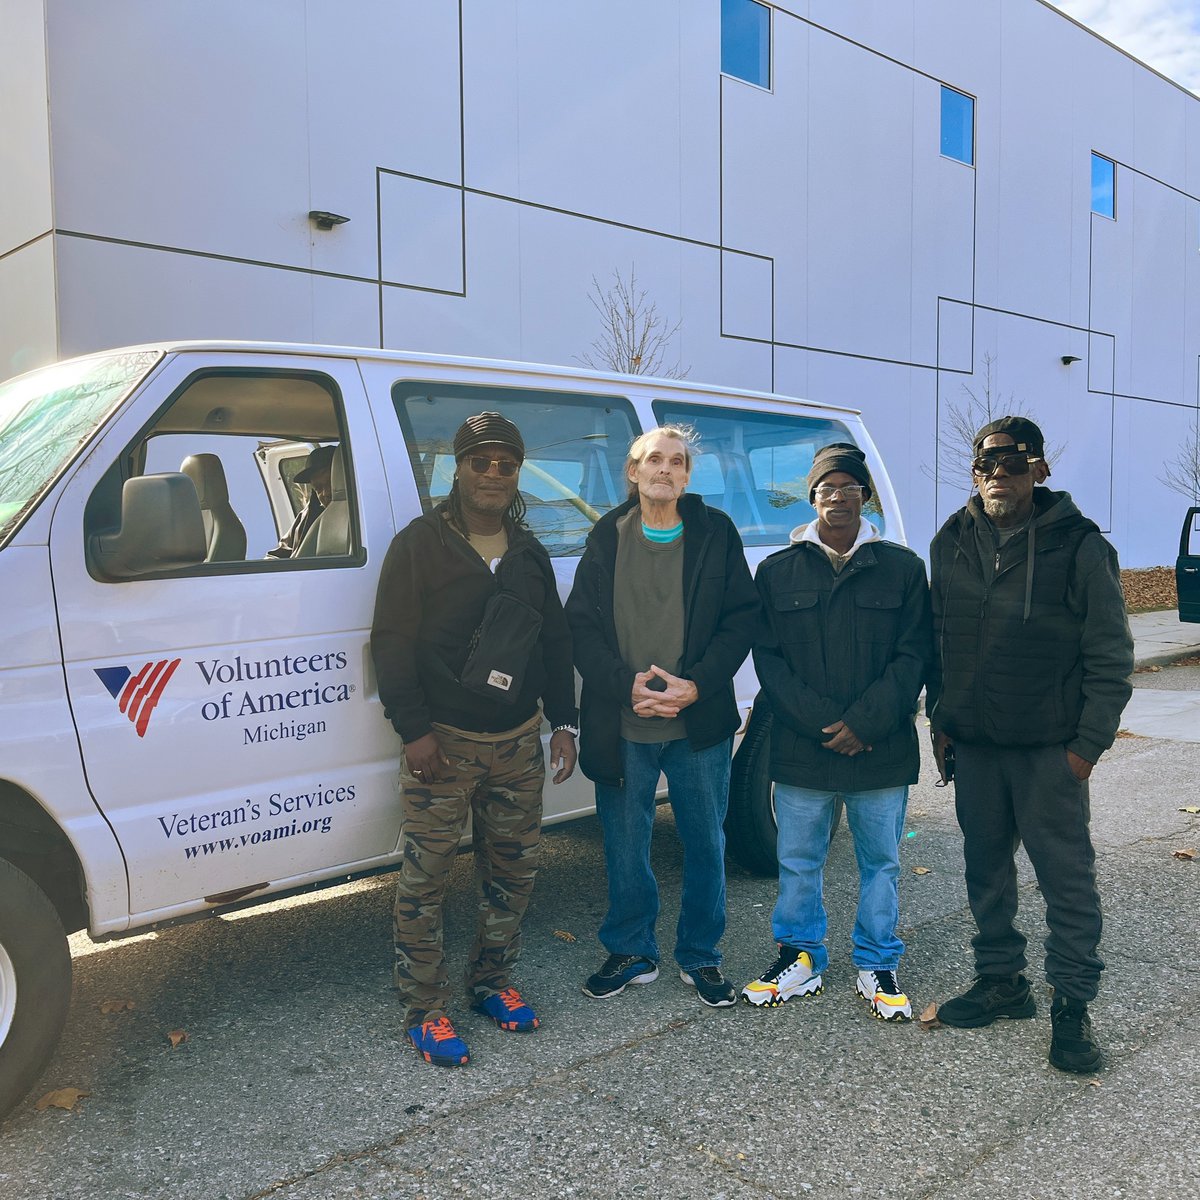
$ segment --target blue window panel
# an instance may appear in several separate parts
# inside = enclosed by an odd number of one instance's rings
[[[975,103],[973,98],[943,85],[941,89],[941,155],[974,166],[974,115]]]
[[[1091,159],[1091,212],[1115,220],[1115,163],[1111,160],[1093,152]]]
[[[722,72],[764,88],[770,88],[770,8],[754,0],[721,0],[721,68]]]

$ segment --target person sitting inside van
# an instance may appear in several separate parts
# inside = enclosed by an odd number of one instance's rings
[[[275,548],[267,552],[266,557],[284,559],[293,557],[307,533],[329,503],[332,495],[331,468],[336,446],[318,446],[309,454],[305,467],[294,476],[294,483],[309,486],[307,499],[296,516],[294,523]]]

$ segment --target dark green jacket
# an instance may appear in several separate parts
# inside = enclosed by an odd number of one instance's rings
[[[1034,490],[1034,513],[1030,526],[1001,547],[977,495],[948,519],[931,545],[931,577],[937,658],[926,701],[933,727],[962,742],[1010,746],[1062,745],[1093,764],[1111,746],[1132,689],[1133,649],[1121,587],[1116,553],[1093,522],[1083,517],[1068,494],[1039,487]]]
[[[838,575],[824,549],[803,541],[764,559],[755,577],[767,618],[768,633],[753,650],[756,673],[775,716],[771,736],[771,775],[775,781],[799,787],[845,791],[872,790],[917,782],[919,755],[913,717],[932,653],[929,598],[924,565],[913,551],[885,540],[862,544]],[[822,729],[843,720],[870,749],[850,757],[824,748],[831,736]]]

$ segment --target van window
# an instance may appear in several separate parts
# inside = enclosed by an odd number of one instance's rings
[[[657,422],[691,425],[700,437],[688,490],[731,516],[747,546],[786,545],[793,529],[814,519],[815,511],[808,501],[807,475],[817,450],[834,441],[855,441],[846,426],[837,420],[807,415],[757,412],[744,409],[657,400],[652,405]],[[876,495],[865,504],[863,515],[886,535],[886,519]]]
[[[18,528],[23,517],[31,511],[73,457],[86,444],[122,400],[163,356],[157,351],[138,351],[97,356],[46,368],[0,384],[0,544]]]
[[[589,530],[600,517],[627,498],[623,470],[629,444],[639,431],[630,401],[625,398],[507,388],[458,385],[405,380],[393,385],[392,397],[408,446],[422,504],[426,512],[449,494],[454,474],[453,437],[466,417],[484,411],[500,412],[517,426],[525,440],[526,456],[520,475],[520,491],[526,505],[526,523],[553,557],[580,556]]]
[[[342,408],[336,385],[324,375],[296,372],[239,371],[216,369],[193,375],[114,463],[89,500],[85,519],[89,535],[103,534],[121,526],[121,490],[126,479],[142,475],[183,472],[195,485],[205,529],[206,557],[193,571],[202,574],[354,565],[362,560],[355,515],[354,489]],[[322,468],[315,480],[295,481],[319,446],[327,448],[318,458]]]

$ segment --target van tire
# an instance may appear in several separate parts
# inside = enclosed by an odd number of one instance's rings
[[[770,767],[770,741],[773,713],[761,693],[756,700],[744,735],[732,764],[728,809],[725,825],[727,851],[734,860],[751,873],[764,876],[778,875],[777,832]],[[839,796],[834,805],[832,838],[841,823],[844,804]]]
[[[0,858],[0,1121],[28,1092],[51,1058],[62,1031],[70,1004],[72,968],[66,935],[53,904],[35,883],[8,861]]]

